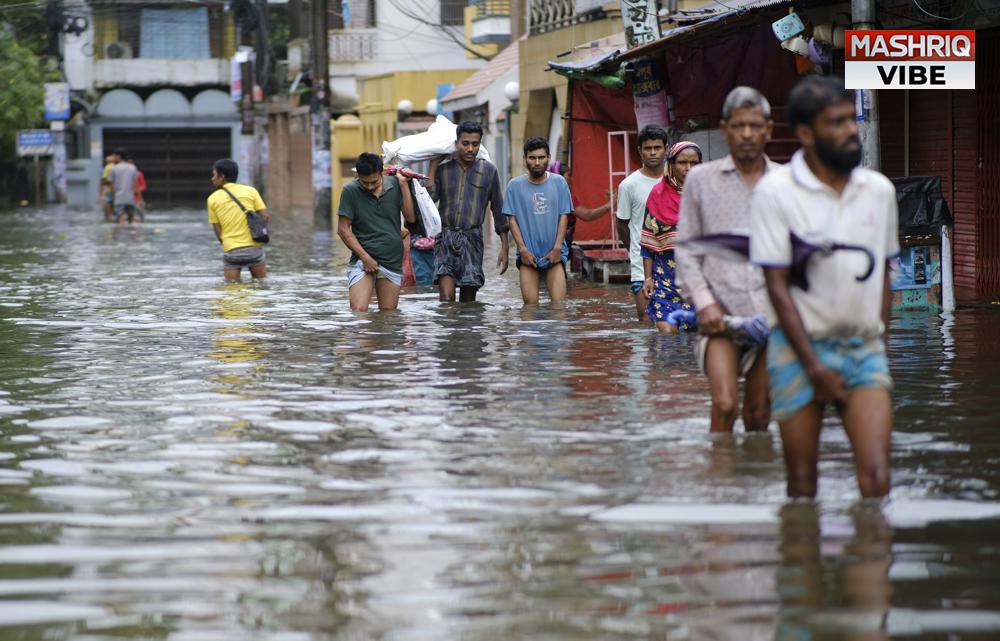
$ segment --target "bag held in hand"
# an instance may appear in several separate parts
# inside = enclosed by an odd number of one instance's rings
[[[252,239],[256,242],[265,243],[269,243],[269,235],[267,223],[264,219],[262,215],[257,212],[248,210],[227,188],[221,187],[246,215],[248,225]]]

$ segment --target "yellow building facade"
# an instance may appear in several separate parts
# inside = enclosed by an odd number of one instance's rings
[[[401,100],[409,100],[412,104],[415,112],[421,112],[429,100],[437,98],[437,85],[447,83],[458,84],[470,76],[475,70],[416,71],[394,72],[357,80],[359,97],[358,114],[360,122],[363,150],[381,154],[381,145],[383,141],[395,139],[399,117],[397,107]]]

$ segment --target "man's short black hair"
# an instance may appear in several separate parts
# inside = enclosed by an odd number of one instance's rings
[[[525,158],[531,151],[539,149],[544,149],[547,154],[551,154],[548,142],[544,137],[531,137],[524,142],[523,149]]]
[[[122,158],[123,159],[127,158],[128,154],[127,150],[123,148],[118,148],[112,153]]]
[[[654,125],[647,125],[638,134],[637,144],[640,148],[645,142],[652,140],[661,140],[665,148],[669,144],[667,132],[661,127]]]
[[[471,120],[465,120],[458,125],[456,129],[456,140],[460,139],[463,133],[474,134],[478,134],[481,140],[483,136],[484,132],[483,126],[479,122]]]
[[[798,83],[792,90],[789,96],[788,109],[789,126],[793,129],[799,125],[811,126],[816,116],[826,108],[842,102],[854,102],[855,96],[854,91],[845,89],[843,80],[829,76],[809,75]]]
[[[374,174],[380,174],[383,170],[383,163],[381,157],[373,153],[365,152],[358,156],[355,167],[358,176],[368,176]]]
[[[219,159],[213,165],[213,169],[228,182],[236,182],[239,174],[239,166],[233,159]]]

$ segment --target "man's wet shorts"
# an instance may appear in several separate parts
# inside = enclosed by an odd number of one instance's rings
[[[245,246],[233,249],[223,254],[223,263],[224,269],[233,269],[248,268],[256,266],[265,261],[265,252],[263,247],[251,246]]]
[[[864,338],[856,337],[833,337],[812,341],[812,346],[822,363],[842,377],[846,391],[864,388],[877,388],[892,389],[892,383],[884,344],[880,337]],[[779,421],[788,420],[813,400],[814,390],[798,357],[783,331],[779,328],[773,328],[767,347],[767,367],[769,376],[773,418]]]
[[[364,267],[362,261],[358,260],[349,265],[347,270],[348,284],[348,290],[359,282],[369,273],[364,271]],[[374,274],[376,280],[383,279],[387,279],[398,286],[402,283],[402,274],[390,270],[380,265],[378,269]]]
[[[644,281],[639,280],[631,281],[630,287],[632,294],[636,294],[641,291],[644,285]]]

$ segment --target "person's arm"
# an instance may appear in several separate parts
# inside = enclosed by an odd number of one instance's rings
[[[508,215],[511,233],[514,237],[515,242],[519,252],[522,263],[531,267],[537,267],[536,257],[528,249],[525,244],[515,216],[513,215]]]
[[[573,214],[559,216],[557,231],[557,235],[554,246],[546,256],[551,264],[555,264],[561,262],[562,258],[562,250],[568,225],[569,216]]]
[[[407,223],[416,223],[416,215],[414,202],[410,187],[410,178],[404,175],[403,172],[397,172],[397,178],[401,192],[401,212],[404,218]]]
[[[509,266],[509,242],[510,218],[504,214],[504,204],[505,196],[501,190],[498,171],[494,170],[490,188],[489,206],[494,222],[494,229],[500,239],[500,247],[497,259],[497,265],[500,275],[504,274]]]
[[[430,161],[428,172],[429,180],[424,184],[432,200],[436,202],[440,199],[438,197],[437,186],[439,183],[439,179],[440,163],[447,158],[438,156]]]
[[[643,290],[643,295],[647,298],[652,298],[655,283],[653,277],[652,266],[653,260],[649,257],[643,256],[644,279]]]
[[[222,229],[220,223],[212,223],[212,226],[218,241],[221,243],[222,241]]]
[[[576,218],[582,221],[588,222],[596,220],[602,217],[612,210],[610,202],[595,208],[589,208],[580,206],[575,208],[573,214]]]
[[[792,298],[790,290],[790,267],[764,267],[764,274],[770,300],[781,327],[804,369],[814,389],[814,400],[821,403],[832,401],[843,401],[845,393],[843,380],[840,375],[823,364],[814,350],[799,313]]]
[[[351,219],[343,215],[338,215],[338,236],[342,241],[362,263],[365,272],[376,272],[379,267],[378,262],[367,253],[353,233]]]
[[[626,250],[630,249],[630,238],[629,221],[631,209],[630,192],[628,188],[619,188],[616,218],[616,226],[619,238]]]
[[[704,233],[703,229],[700,181],[696,172],[692,171],[687,178],[679,212],[677,245],[675,249],[676,273],[676,281],[684,296],[697,310],[699,328],[704,334],[712,335],[721,334],[725,330],[723,318],[725,311],[715,298],[702,270],[703,258],[691,252],[684,244],[685,240],[696,238]]]

